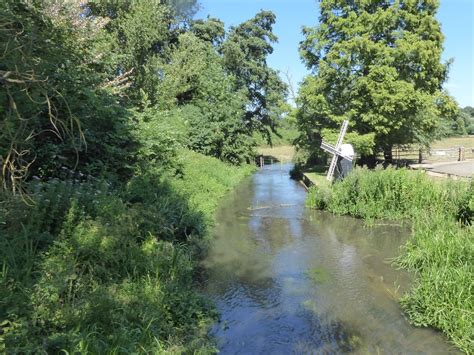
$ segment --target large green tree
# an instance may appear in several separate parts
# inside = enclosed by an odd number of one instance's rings
[[[272,44],[278,40],[272,31],[276,18],[271,11],[261,11],[253,18],[231,29],[227,38],[221,47],[226,69],[236,77],[238,89],[245,89],[248,100],[245,118],[247,126],[252,130],[262,132],[270,141],[270,132],[275,129],[278,119],[282,113],[282,104],[285,100],[287,88],[285,84],[280,78],[277,71],[267,66],[267,58],[273,51]]]
[[[175,1],[147,0],[139,1],[125,0],[123,1],[93,1],[88,4],[90,17],[103,16],[109,19],[102,37],[97,42],[101,49],[99,66],[98,70],[104,74],[111,86],[120,86],[123,101],[130,105],[137,105],[143,109],[150,104],[155,104],[159,94],[157,90],[163,65],[167,63],[171,50],[172,44],[176,43],[178,35],[182,31],[180,23],[185,20],[168,4]]]
[[[224,39],[226,33],[224,24],[220,19],[208,17],[206,20],[199,19],[192,22],[191,30],[196,36],[202,40],[212,43],[215,47],[219,47],[222,43]]]
[[[313,73],[304,80],[299,97],[299,122],[302,135],[301,142],[318,146],[325,129],[336,129],[343,119],[349,119],[352,138],[361,153],[371,155],[379,151],[385,151],[387,159],[391,159],[391,148],[394,144],[427,143],[433,136],[441,121],[441,117],[451,117],[457,110],[454,102],[442,89],[442,84],[446,81],[449,63],[441,63],[443,38],[440,25],[435,16],[440,0],[320,0],[320,24],[314,28],[304,27],[305,40],[300,45],[302,58]]]

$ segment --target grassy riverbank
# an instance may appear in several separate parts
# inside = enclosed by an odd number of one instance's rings
[[[191,151],[183,150],[178,155],[177,168],[173,171],[150,167],[135,176],[125,185],[119,188],[98,181],[56,180],[30,185],[32,203],[28,207],[20,197],[5,193],[0,198],[0,352],[15,353],[55,353],[65,349],[71,353],[190,352],[197,350],[211,350],[213,345],[207,337],[207,326],[215,315],[212,305],[194,289],[194,267],[209,240],[209,228],[213,222],[213,214],[219,199],[253,169],[249,166],[235,167]]]
[[[426,177],[423,173],[393,169],[370,171],[366,169],[357,169],[343,181],[335,184],[331,187],[322,185],[310,188],[307,203],[310,207],[328,210],[336,214],[349,215],[371,221],[381,218],[396,220],[409,220],[412,224],[412,238],[403,246],[401,254],[395,263],[400,266],[415,272],[417,277],[409,293],[401,299],[401,305],[413,324],[420,326],[430,326],[442,330],[456,346],[468,353],[474,352],[474,297],[474,219],[474,183],[455,182],[451,181],[435,182]]]

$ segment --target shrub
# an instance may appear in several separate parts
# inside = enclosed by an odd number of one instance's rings
[[[329,185],[317,185],[309,187],[308,194],[306,201],[306,205],[319,210],[323,210],[327,208],[331,203],[332,193],[331,189]]]

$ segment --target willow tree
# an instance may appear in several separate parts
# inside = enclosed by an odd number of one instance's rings
[[[449,62],[443,63],[441,59],[444,39],[440,25],[435,16],[439,5],[439,0],[321,0],[319,25],[313,28],[304,27],[305,40],[300,44],[301,56],[312,74],[305,79],[301,89],[299,101],[300,108],[299,123],[302,133],[302,141],[317,146],[326,129],[336,129],[343,119],[349,119],[353,134],[351,138],[365,155],[372,156],[379,151],[384,151],[386,159],[391,159],[391,149],[394,144],[425,143],[432,139],[443,117],[452,116],[456,110],[455,102],[441,89],[447,78]]]

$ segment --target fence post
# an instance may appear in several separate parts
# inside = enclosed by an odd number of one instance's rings
[[[423,159],[423,153],[422,155],[423,151],[422,148],[419,148],[419,154],[418,163],[421,164]]]
[[[458,161],[464,161],[464,147],[460,146],[462,147],[459,147]]]

